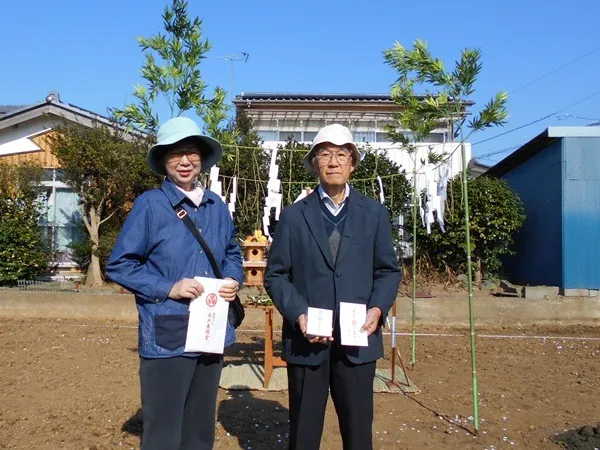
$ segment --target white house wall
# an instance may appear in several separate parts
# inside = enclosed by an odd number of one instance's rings
[[[6,152],[10,145],[14,149],[25,139],[44,133],[57,126],[64,124],[64,119],[54,116],[46,115],[48,116],[40,116],[35,118],[18,124],[9,128],[3,129],[0,133],[0,155],[6,155],[14,153],[19,153],[14,151],[10,153]]]
[[[18,139],[15,139],[0,145],[0,156],[41,151],[42,149],[30,139],[28,138],[33,136],[29,136]]]

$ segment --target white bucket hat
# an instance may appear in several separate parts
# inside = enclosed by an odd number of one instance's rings
[[[351,131],[345,126],[338,124],[332,124],[322,128],[317,134],[313,140],[313,144],[310,150],[304,157],[304,164],[307,169],[315,174],[315,168],[312,162],[319,145],[327,142],[339,146],[349,146],[352,154],[354,168],[357,167],[361,160],[361,155],[353,141],[353,137]]]
[[[201,171],[206,172],[220,160],[222,153],[222,146],[218,141],[208,136],[203,135],[199,127],[193,120],[186,117],[176,117],[167,121],[158,129],[157,136],[157,143],[148,150],[147,157],[148,163],[151,170],[160,175],[167,176],[163,161],[164,152],[172,145],[184,139],[192,137],[196,140],[201,156]]]

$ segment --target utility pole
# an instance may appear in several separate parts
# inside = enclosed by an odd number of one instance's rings
[[[222,59],[230,62],[230,93],[232,101],[234,97],[234,90],[233,92],[234,86],[234,62],[241,60],[246,63],[249,57],[249,53],[245,52],[241,52],[235,54],[216,57],[216,59]]]

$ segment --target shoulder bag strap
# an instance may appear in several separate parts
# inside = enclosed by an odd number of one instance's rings
[[[214,274],[217,278],[221,278],[221,273],[212,252],[205,241],[197,228],[193,223],[188,214],[181,206],[179,206],[174,208],[179,219],[181,219],[199,243],[203,249],[210,263],[213,270]]]

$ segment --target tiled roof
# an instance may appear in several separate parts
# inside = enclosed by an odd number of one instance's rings
[[[234,104],[240,105],[250,103],[248,102],[288,103],[292,102],[297,103],[371,103],[369,104],[377,103],[394,105],[394,102],[389,94],[343,94],[321,93],[310,94],[302,93],[280,93],[258,92],[250,92],[235,96]],[[474,103],[470,101],[465,101],[463,105],[470,106]],[[417,98],[426,99],[426,95],[418,95]]]
[[[12,111],[22,108],[25,105],[0,105],[0,115],[6,114]]]
[[[390,94],[317,94],[289,93],[275,93],[259,92],[257,93],[244,93],[235,97],[234,102],[256,101],[285,102],[348,102],[372,102],[393,103]]]

